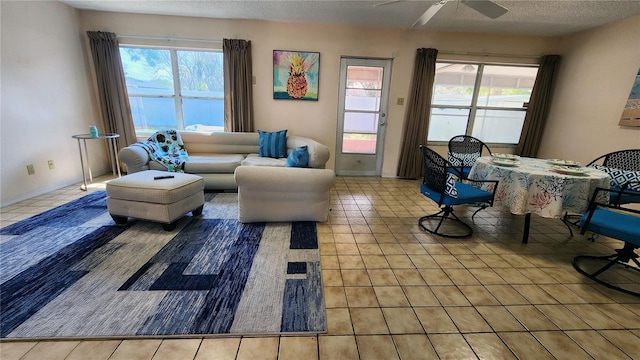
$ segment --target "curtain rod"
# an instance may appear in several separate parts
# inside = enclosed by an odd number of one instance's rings
[[[180,41],[197,42],[218,43],[222,43],[224,40],[204,39],[185,38],[169,37],[148,36],[140,35],[128,35],[122,34],[116,36],[119,38],[123,38],[142,39],[151,40],[174,41]]]
[[[540,59],[543,55],[533,55],[511,54],[502,54],[490,53],[468,52],[444,51],[438,51],[438,54],[451,55],[463,55],[474,56],[491,57],[514,58],[519,58]]]

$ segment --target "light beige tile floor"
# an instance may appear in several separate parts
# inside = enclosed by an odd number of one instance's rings
[[[318,225],[327,313],[328,333],[315,336],[259,337],[85,341],[0,341],[0,359],[324,359],[590,359],[638,359],[640,352],[640,299],[614,291],[586,279],[572,268],[571,259],[578,254],[610,254],[622,244],[603,237],[592,243],[580,234],[570,237],[565,226],[557,220],[532,216],[530,244],[521,244],[523,219],[496,207],[476,214],[473,237],[457,240],[436,237],[423,233],[417,226],[417,218],[436,210],[433,204],[418,193],[418,182],[383,178],[338,177],[332,192],[332,209],[329,221]],[[3,227],[86,194],[75,185],[3,208],[0,217]],[[89,186],[89,192],[104,189],[104,177]],[[457,207],[456,212],[466,219],[474,208]],[[638,281],[614,273],[625,281]]]

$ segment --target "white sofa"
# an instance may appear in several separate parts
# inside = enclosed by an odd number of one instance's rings
[[[316,221],[323,222],[327,220],[330,209],[330,190],[334,183],[335,177],[334,171],[329,169],[289,168],[255,166],[241,166],[236,169],[235,177],[238,187],[238,220],[243,223],[260,222],[305,221]]]
[[[285,167],[286,158],[277,159],[258,156],[259,150],[259,133],[204,133],[184,131],[179,131],[188,155],[188,159],[184,167],[185,172],[203,177],[205,190],[234,190],[238,188],[233,174],[239,166],[260,166]],[[129,174],[145,170],[167,170],[164,166],[159,163],[149,159],[148,153],[142,147],[131,145],[118,152],[119,159],[125,164],[128,175]],[[287,154],[293,149],[304,145],[308,147],[310,168],[323,169],[329,158],[329,148],[309,138],[297,136],[287,136]]]

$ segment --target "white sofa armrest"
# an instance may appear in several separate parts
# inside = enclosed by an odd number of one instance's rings
[[[146,150],[139,146],[131,146],[131,145],[122,149],[118,153],[118,159],[126,165],[127,174],[131,174],[137,172],[145,170],[149,170],[149,156]]]
[[[238,211],[239,221],[243,223],[258,222],[301,221],[327,221],[330,203],[330,190],[334,183],[335,177],[333,170],[327,169],[295,168],[252,166],[241,166],[235,169],[235,180],[238,187]]]
[[[330,151],[328,147],[312,139],[304,137],[298,136],[287,136],[287,148],[290,150],[294,149],[298,147],[306,145],[308,147],[309,157],[309,161],[308,166],[311,168],[325,168],[325,164],[329,159],[330,155]]]

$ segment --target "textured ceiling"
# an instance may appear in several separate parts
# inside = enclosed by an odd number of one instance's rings
[[[228,19],[248,19],[285,22],[335,24],[359,26],[410,28],[416,19],[435,2],[426,0],[402,1],[383,6],[372,6],[386,0],[342,1],[338,0],[322,1],[311,0],[295,1],[284,0],[276,1],[240,1],[196,0],[135,0],[127,1],[105,0],[59,0],[78,9],[149,14],[189,16]],[[463,4],[460,0],[451,0],[424,26],[418,29],[443,31],[518,34],[549,36],[561,36],[611,23],[640,14],[640,0],[563,0],[549,1],[520,0],[512,1],[494,0],[509,9],[508,13],[496,19],[490,19]]]

